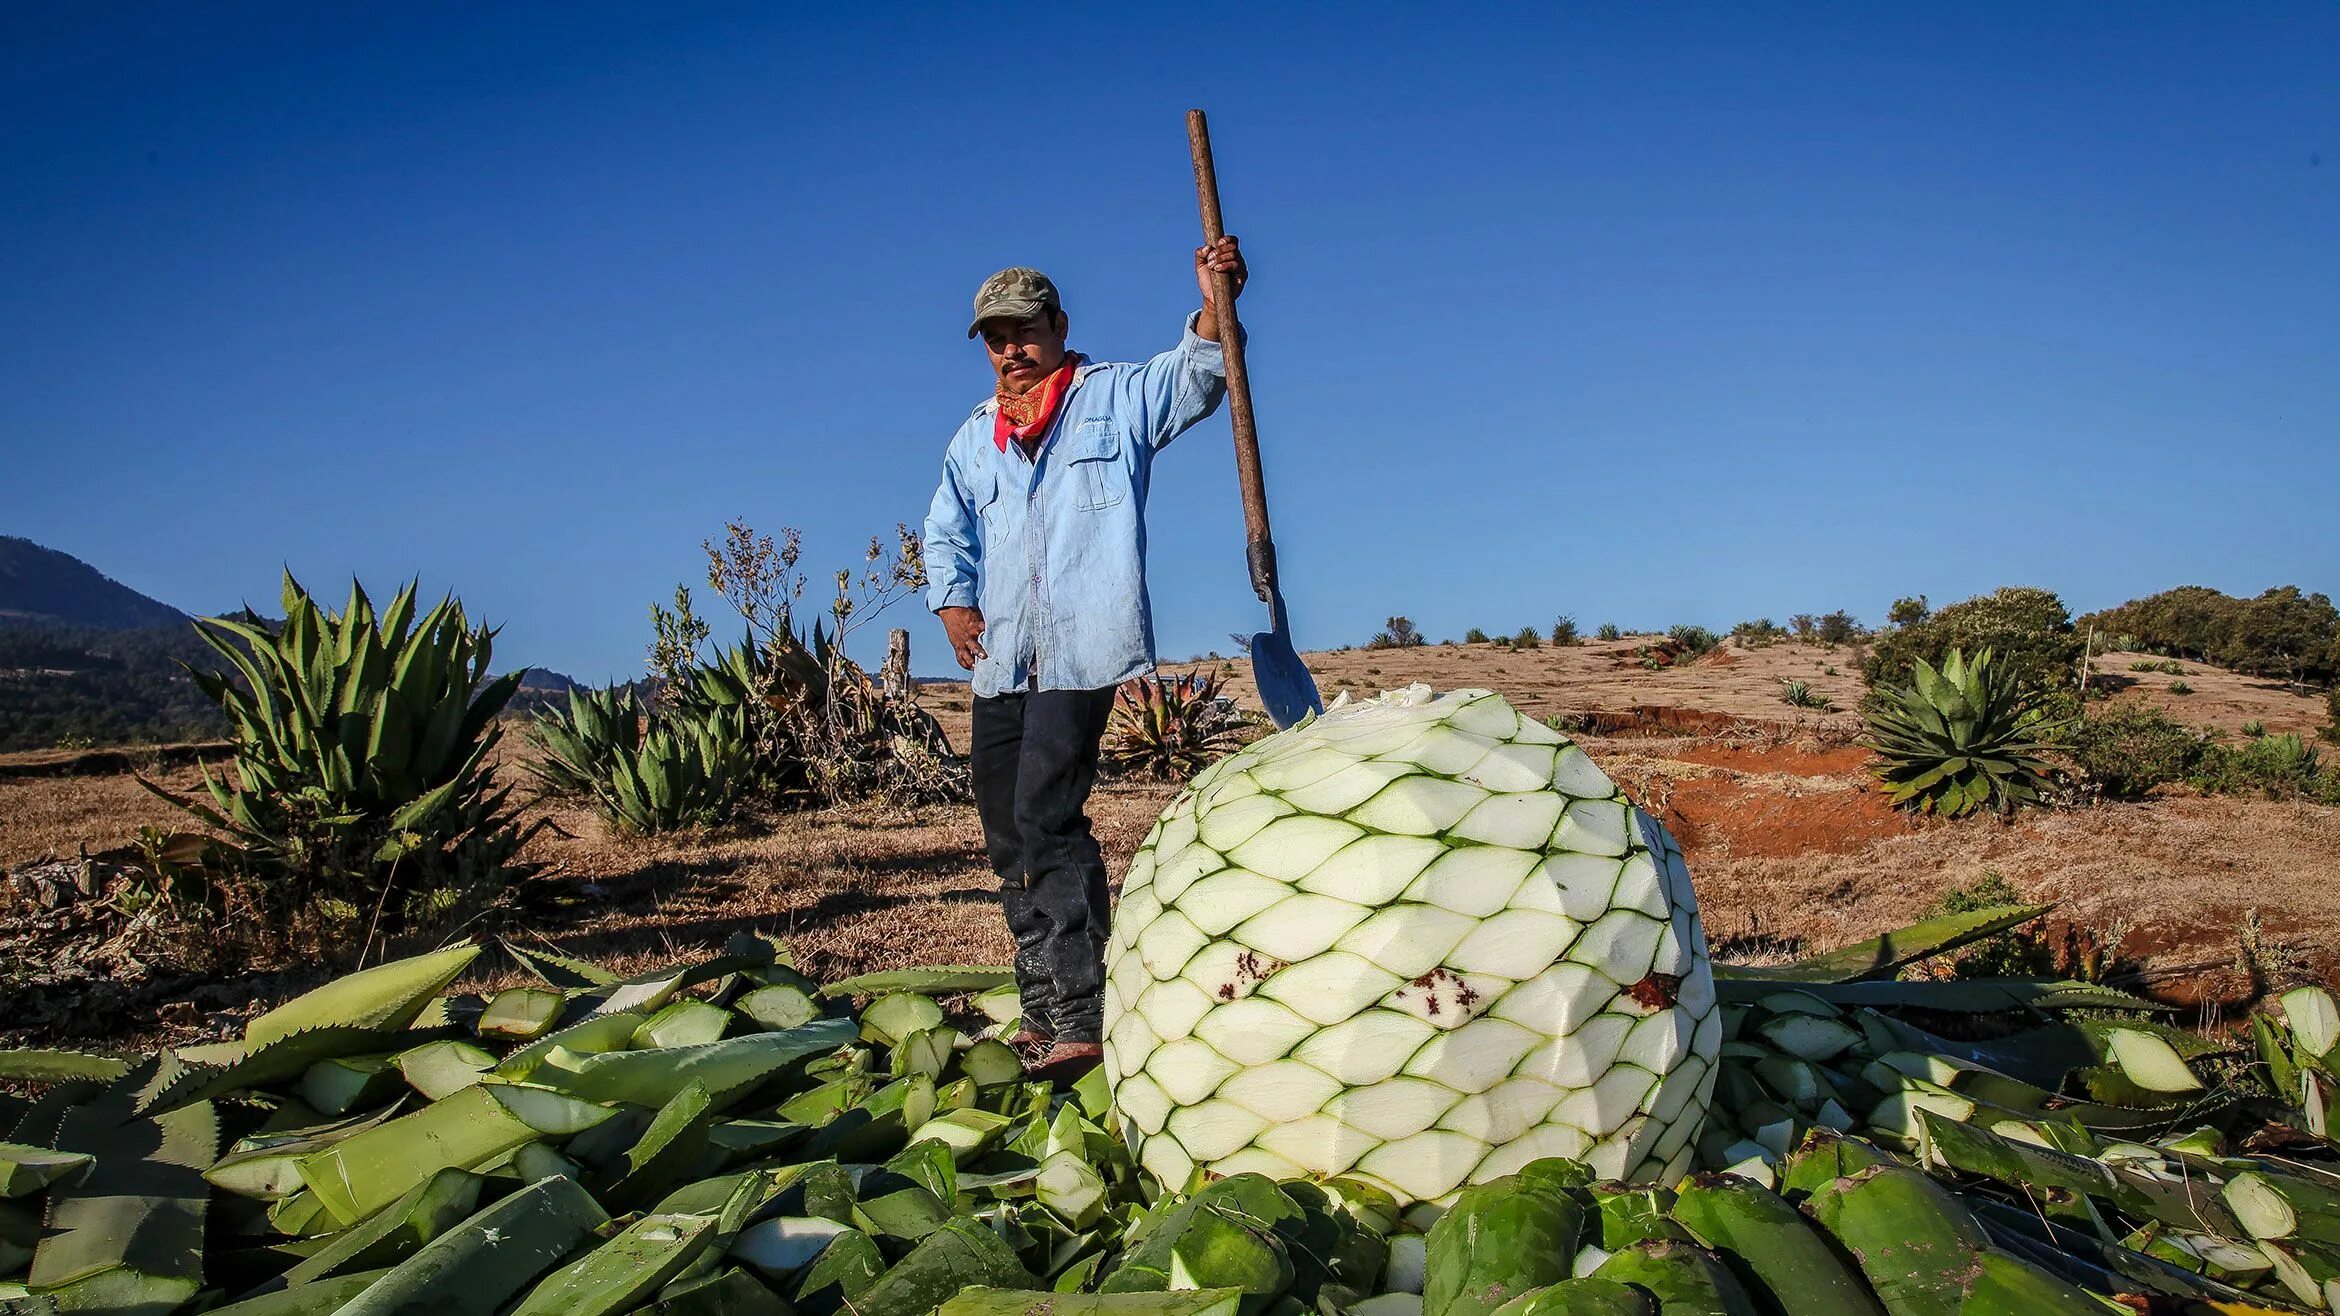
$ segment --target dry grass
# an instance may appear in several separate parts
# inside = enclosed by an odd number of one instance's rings
[[[2130,671],[2133,661],[2163,661],[2154,655],[2114,651],[2100,656],[2093,663],[2092,683],[2114,688],[2113,702],[2140,703],[2160,708],[2171,718],[2196,727],[2239,733],[2246,722],[2259,721],[2271,734],[2296,733],[2311,737],[2328,721],[2321,693],[2302,693],[2272,679],[2249,676],[2204,664],[2181,660],[2183,678],[2164,673]],[[2169,692],[2170,683],[2182,679],[2195,693],[2181,696]]]

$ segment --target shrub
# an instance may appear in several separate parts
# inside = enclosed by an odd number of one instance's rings
[[[1833,705],[1830,699],[1813,691],[1807,683],[1799,680],[1783,680],[1782,702],[1794,707],[1823,711],[1832,709]]]
[[[2066,749],[2074,764],[2105,796],[2117,799],[2140,799],[2154,787],[2183,780],[2193,771],[2207,744],[2203,736],[2171,719],[2161,710],[2138,704],[2123,704],[2092,715],[2074,726]]]
[[[1733,627],[1730,636],[1744,648],[1758,648],[1770,645],[1786,637],[1789,632],[1767,617],[1742,622]]]
[[[1667,637],[1681,647],[1686,656],[1693,657],[1710,652],[1719,645],[1720,639],[1715,633],[1703,626],[1692,624],[1678,624],[1668,629]]]
[[[2245,722],[2241,728],[2242,734],[2246,737],[2255,739],[2268,735],[2264,722],[2254,719]]]
[[[282,593],[285,621],[272,631],[252,621],[201,620],[197,629],[236,675],[190,669],[197,684],[228,715],[236,748],[233,784],[203,774],[209,802],[172,794],[140,778],[144,786],[227,834],[229,863],[255,880],[265,922],[278,929],[322,903],[386,910],[411,920],[445,912],[466,897],[491,891],[515,871],[515,858],[526,837],[492,766],[501,713],[520,683],[520,673],[489,679],[494,630],[471,624],[452,595],[417,619],[415,586],[409,583],[380,614],[356,583],[342,612],[328,612],[287,572]]]
[[[2326,709],[2329,723],[2321,732],[2323,739],[2340,744],[2340,685],[2336,685],[2326,693]]]
[[[1863,638],[1865,633],[1854,616],[1845,610],[1839,609],[1821,617],[1817,624],[1816,637],[1821,644],[1833,646],[1852,643]]]
[[[810,580],[799,568],[800,535],[784,527],[779,543],[733,521],[722,542],[704,540],[709,584],[733,607],[747,627],[741,641],[704,662],[698,652],[710,629],[691,615],[689,590],[677,587],[675,615],[652,605],[657,640],[650,654],[659,710],[735,721],[749,752],[746,789],[785,804],[831,804],[876,797],[899,803],[963,800],[970,794],[965,761],[953,755],[934,717],[916,704],[915,687],[875,681],[844,653],[849,638],[888,608],[925,588],[923,544],[907,527],[897,527],[898,547],[889,554],[879,538],[870,539],[860,576],[849,570],[835,572],[835,593],[806,635],[795,625],[795,613]]]
[[[1550,642],[1556,646],[1573,646],[1581,642],[1576,621],[1572,616],[1564,615],[1557,618],[1550,631]]]
[[[2195,690],[2185,681],[2180,679],[2171,681],[2167,688],[2170,694],[2180,696],[2191,695]]]
[[[1907,627],[1924,621],[1932,614],[1927,596],[1921,595],[1897,599],[1889,608],[1887,620],[1889,626],[1896,628]]]
[[[2317,793],[2322,767],[2318,751],[2297,734],[2271,735],[2234,745],[2209,743],[2195,764],[2189,778],[2199,789],[2213,793],[2235,793],[2262,792],[2272,799]]]
[[[1622,638],[1622,633],[1619,627],[1614,623],[1604,622],[1598,628],[1596,634],[1598,639],[1605,641],[1614,641]],[[2335,720],[2340,722],[2340,711],[2335,711]]]
[[[1541,642],[1539,633],[1534,626],[1523,626],[1518,633],[1511,637],[1511,647],[1515,649],[1533,649],[1539,647]]]
[[[1991,649],[1998,665],[2023,687],[2055,697],[2075,687],[2083,644],[2061,600],[2051,591],[2027,587],[2007,587],[1944,608],[1876,635],[1863,665],[1863,674],[1873,688],[1908,685],[1919,660],[1939,666],[1953,649]]]
[[[1868,740],[1881,759],[1874,771],[1898,806],[1957,817],[1987,807],[2003,812],[2040,800],[2046,770],[2038,755],[2049,748],[2041,701],[1985,648],[1971,662],[1955,647],[1940,670],[1920,659],[1910,685],[1884,687],[1867,714]]]
[[[1788,624],[1790,632],[1800,641],[1810,641],[1815,637],[1817,629],[1817,619],[1813,614],[1803,613],[1791,616]]]
[[[1472,627],[1467,630],[1464,637],[1464,644],[1489,643],[1489,636],[1482,628]]]
[[[1402,616],[1392,616],[1385,622],[1385,629],[1377,633],[1370,639],[1365,647],[1369,649],[1381,649],[1419,647],[1426,642],[1410,619]]]

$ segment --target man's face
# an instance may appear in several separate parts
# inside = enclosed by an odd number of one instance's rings
[[[981,321],[979,329],[991,363],[1003,386],[1012,394],[1025,391],[1055,371],[1064,362],[1068,320],[1063,311],[1037,313],[1017,322],[998,317]]]

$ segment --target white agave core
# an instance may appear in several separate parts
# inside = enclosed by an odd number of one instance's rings
[[[1672,1181],[1688,1169],[1713,1086],[1722,1025],[1691,885],[1678,846],[1567,739],[1483,689],[1434,694],[1421,684],[1356,704],[1340,702],[1307,724],[1262,739],[1200,773],[1158,822],[1131,864],[1107,949],[1105,1069],[1132,1153],[1166,1188],[1184,1188],[1196,1173],[1366,1177],[1407,1201],[1430,1201],[1550,1155],[1583,1160],[1604,1176]]]

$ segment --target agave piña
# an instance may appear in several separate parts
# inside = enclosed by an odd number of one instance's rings
[[[1127,1134],[1142,1164],[1172,1190],[1207,1174],[1360,1175],[1411,1201],[1433,1199],[1549,1155],[1582,1159],[1606,1176],[1678,1176],[1707,1106],[1722,1029],[1694,899],[1678,847],[1657,822],[1630,804],[1579,747],[1484,690],[1434,694],[1416,686],[1328,712],[1252,745],[1200,774],[1163,817],[1132,863],[1108,950],[1106,1065]]]

